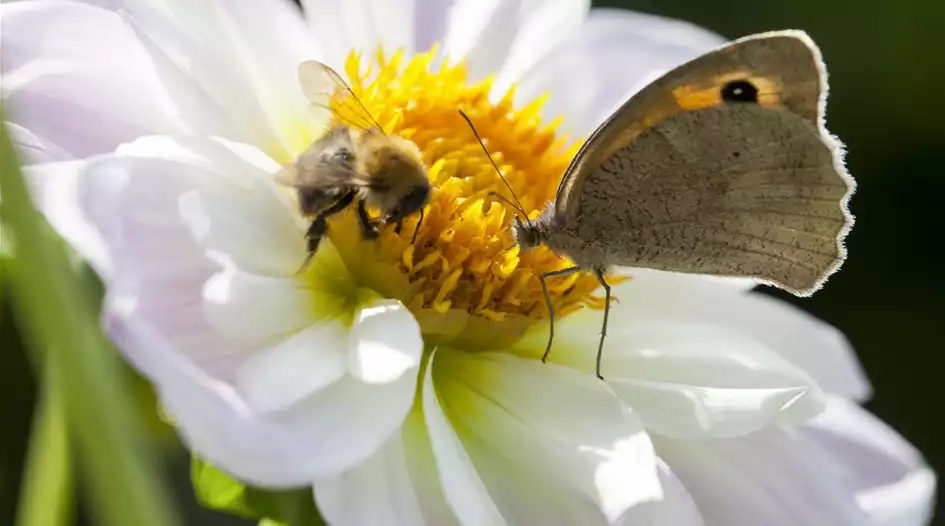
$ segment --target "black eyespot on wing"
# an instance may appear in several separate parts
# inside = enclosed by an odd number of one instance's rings
[[[754,103],[758,102],[758,90],[756,86],[747,80],[735,80],[724,85],[721,90],[721,96],[723,100],[729,102],[750,103]]]

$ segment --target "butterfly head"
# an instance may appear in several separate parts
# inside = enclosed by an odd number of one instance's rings
[[[526,218],[515,217],[511,226],[514,240],[519,247],[524,251],[530,250],[548,242],[549,233],[549,223],[550,215],[547,211],[534,220]]]

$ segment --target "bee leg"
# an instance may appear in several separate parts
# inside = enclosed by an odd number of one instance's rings
[[[352,191],[343,196],[331,206],[317,215],[310,225],[306,232],[306,236],[308,253],[302,267],[303,268],[307,265],[316,252],[322,238],[327,231],[327,218],[338,213],[347,207],[352,201],[355,195]]]
[[[376,226],[369,218],[364,201],[359,200],[358,205],[358,216],[360,225],[361,225],[363,237],[369,240],[376,239],[378,235],[378,231]]]
[[[318,215],[311,224],[306,233],[307,246],[310,253],[314,253],[317,249],[320,243],[321,238],[327,232],[327,223],[325,215]]]
[[[604,380],[601,374],[601,363],[603,346],[607,331],[608,322],[611,298],[611,287],[606,281],[603,274],[603,270],[598,268],[594,272],[600,284],[605,290],[605,305],[603,321],[598,350],[596,358],[596,375],[600,380]]]
[[[307,250],[307,254],[305,259],[301,268],[305,268],[313,257],[317,250],[321,239],[327,230],[327,223],[325,214],[319,214],[313,221],[306,232]]]
[[[555,313],[547,287],[546,282],[546,278],[551,277],[568,275],[580,271],[580,267],[575,266],[541,274],[539,274],[539,278],[547,309],[549,313],[549,337],[545,351],[541,359],[542,363],[546,363],[547,358],[550,353],[554,337],[554,333]]]

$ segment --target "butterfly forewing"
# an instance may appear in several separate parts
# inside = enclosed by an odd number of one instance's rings
[[[578,201],[569,196],[580,193],[586,177],[605,161],[634,140],[643,132],[661,121],[686,112],[725,104],[726,88],[747,81],[756,92],[756,105],[770,109],[795,113],[815,126],[820,127],[826,90],[823,67],[819,51],[805,34],[795,31],[782,31],[749,36],[735,41],[703,55],[670,71],[635,94],[598,128],[581,148],[562,180],[556,198],[556,215],[568,216],[577,212]]]

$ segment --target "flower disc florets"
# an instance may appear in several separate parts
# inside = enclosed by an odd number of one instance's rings
[[[490,101],[491,79],[468,84],[465,64],[432,67],[435,52],[416,55],[405,64],[400,52],[388,58],[379,53],[372,67],[364,71],[358,53],[350,54],[345,69],[353,92],[387,133],[409,139],[419,147],[435,188],[414,243],[412,239],[420,216],[409,217],[398,234],[392,226],[383,227],[377,241],[362,240],[353,210],[341,215],[331,225],[330,238],[357,280],[363,285],[402,302],[417,316],[428,342],[474,347],[508,344],[532,324],[548,317],[538,275],[572,265],[569,261],[544,247],[522,252],[511,233],[515,212],[494,195],[511,196],[469,127],[457,111],[462,109],[471,119],[496,164],[531,217],[555,196],[557,185],[577,147],[556,136],[557,121],[543,127],[539,115],[543,99],[515,110],[511,91],[496,102]],[[602,299],[591,295],[599,284],[593,276],[581,273],[549,280],[549,292],[557,315],[564,315],[586,306],[602,308]]]

